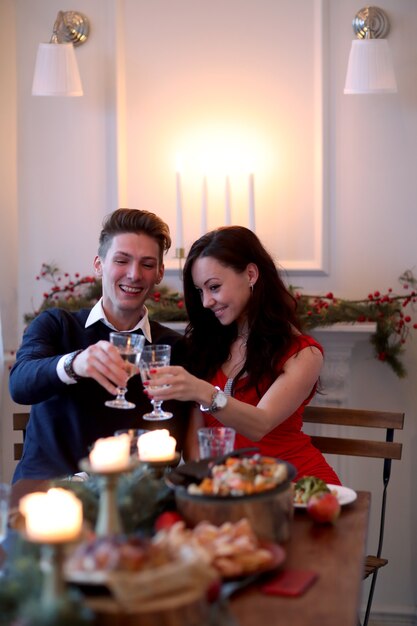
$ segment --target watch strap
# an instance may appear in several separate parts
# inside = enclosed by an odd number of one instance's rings
[[[203,413],[204,412],[214,413],[223,407],[218,405],[217,403],[217,399],[220,394],[221,394],[225,395],[223,391],[217,386],[215,386],[214,391],[212,395],[210,406],[207,407],[201,404],[200,405],[200,409]]]
[[[63,364],[65,373],[73,380],[76,381],[82,380],[80,379],[83,378],[76,374],[73,368],[73,363],[75,359],[82,351],[81,349],[68,354],[65,359]]]

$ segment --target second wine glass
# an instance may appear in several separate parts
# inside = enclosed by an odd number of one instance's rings
[[[168,385],[152,385],[150,372],[155,369],[161,368],[170,364],[171,346],[164,344],[152,344],[145,347],[142,352],[139,364],[141,377],[143,383],[149,381],[147,388],[151,392],[160,388],[170,386]],[[157,401],[152,399],[153,410],[143,415],[143,419],[148,421],[165,420],[172,418],[173,414],[170,412],[162,410],[162,401]]]
[[[111,332],[109,340],[118,350],[122,358],[125,362],[125,368],[129,378],[138,373],[139,369],[139,361],[145,341],[144,336],[133,333],[119,332]],[[106,401],[105,405],[112,408],[127,409],[135,408],[135,404],[126,400],[125,395],[127,391],[127,387],[117,387],[117,397],[112,400]]]

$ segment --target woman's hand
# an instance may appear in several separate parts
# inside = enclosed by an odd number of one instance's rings
[[[210,404],[213,391],[213,385],[196,377],[180,366],[166,366],[151,371],[150,382],[144,385],[145,390],[152,399],[165,401],[173,399],[183,401],[192,401],[205,404]],[[168,386],[155,388],[157,386],[167,385]]]

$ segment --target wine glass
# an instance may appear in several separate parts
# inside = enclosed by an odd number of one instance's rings
[[[133,333],[111,332],[109,340],[118,350],[122,358],[125,362],[125,368],[129,378],[138,373],[139,369],[139,361],[145,342],[144,336]],[[105,402],[105,406],[122,409],[130,409],[135,408],[135,404],[126,400],[125,395],[127,391],[127,387],[117,387],[117,398]]]
[[[166,366],[170,364],[171,346],[163,344],[153,344],[145,347],[142,352],[139,365],[142,382],[151,381],[147,388],[150,392],[170,385],[152,385],[150,371]],[[166,420],[173,417],[173,413],[162,410],[162,401],[152,400],[153,410],[149,413],[143,414],[143,419],[148,421],[157,420]]]

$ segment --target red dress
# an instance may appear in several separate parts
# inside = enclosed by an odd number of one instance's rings
[[[254,442],[236,432],[235,450],[250,446],[256,446],[263,455],[271,456],[285,460],[293,464],[297,469],[297,480],[303,476],[311,475],[323,479],[326,483],[341,485],[340,479],[325,459],[321,452],[312,445],[310,436],[302,432],[303,419],[302,418],[304,406],[308,404],[316,391],[316,384],[310,394],[293,414],[267,434],[260,441]],[[315,346],[323,353],[322,347],[311,336],[303,335],[298,337],[285,356],[278,365],[279,372],[287,360],[302,349],[311,346]],[[260,400],[254,387],[245,390],[241,390],[243,378],[236,386],[233,397],[246,403],[256,406]],[[209,382],[223,390],[228,379],[221,368]],[[204,413],[205,426],[223,426],[212,414]],[[265,393],[268,385],[260,385],[261,395]]]

